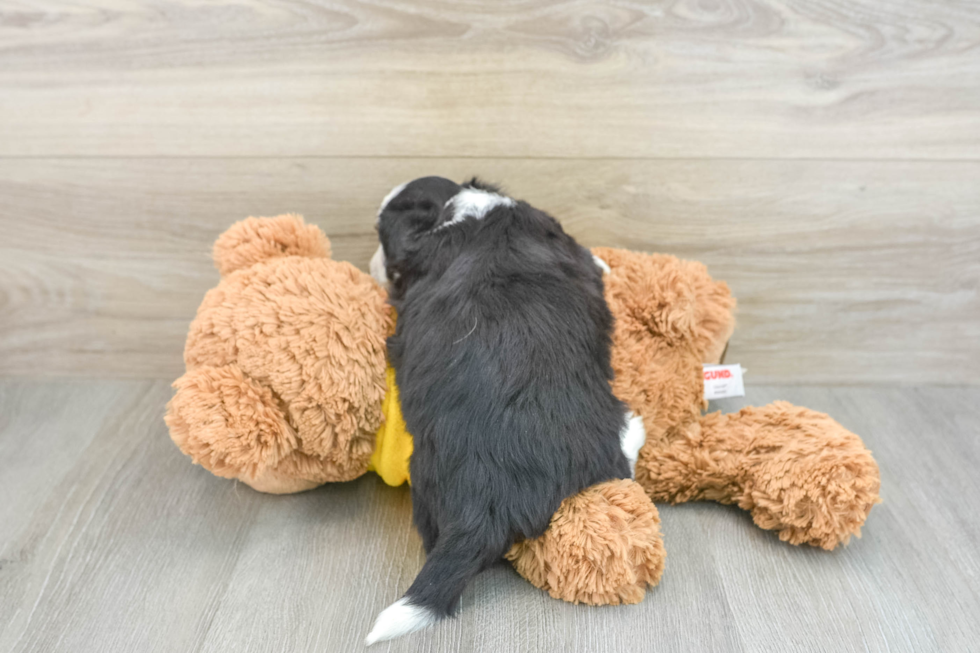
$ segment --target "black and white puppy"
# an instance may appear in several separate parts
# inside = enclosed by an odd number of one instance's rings
[[[613,320],[604,298],[601,265],[549,215],[475,180],[461,186],[445,178],[425,177],[395,188],[382,203],[378,224],[381,246],[372,263],[373,273],[389,285],[390,301],[398,312],[396,333],[387,340],[390,360],[395,369],[405,422],[415,441],[410,467],[414,520],[427,555],[425,565],[402,599],[382,611],[365,642],[369,644],[411,632],[452,614],[469,579],[499,559],[517,539],[541,536],[562,500],[591,485],[616,478],[630,478],[645,437],[641,419],[632,417],[611,391],[610,345]]]

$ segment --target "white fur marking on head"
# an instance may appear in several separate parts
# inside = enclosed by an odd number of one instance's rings
[[[602,259],[597,256],[593,255],[593,260],[596,266],[603,270],[603,274],[610,274],[611,270],[610,266]]]
[[[380,244],[370,261],[369,268],[371,276],[382,286],[387,286],[388,280],[386,276],[386,260],[384,254],[383,248]]]
[[[369,646],[377,642],[393,639],[427,627],[438,621],[436,615],[430,610],[424,607],[410,604],[407,597],[403,597],[379,614],[371,631],[365,639],[365,644]]]
[[[620,433],[621,447],[625,455],[629,462],[631,471],[631,477],[635,478],[635,468],[639,452],[645,442],[646,438],[645,428],[641,417],[634,415],[631,410],[626,416],[626,423]]]
[[[409,182],[405,182],[393,188],[384,198],[378,210],[378,219],[380,219],[380,215],[391,201],[405,189]]]
[[[517,203],[511,198],[505,197],[496,193],[479,189],[468,188],[461,191],[447,201],[446,207],[452,205],[454,212],[452,219],[438,226],[437,230],[459,223],[468,218],[482,219],[488,213],[497,206],[513,206]]]

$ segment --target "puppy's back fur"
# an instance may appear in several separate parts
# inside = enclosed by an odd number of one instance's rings
[[[540,536],[563,499],[589,486],[613,478],[629,478],[632,472],[620,444],[627,409],[611,392],[610,354],[612,318],[603,297],[602,273],[589,252],[574,241],[553,218],[527,204],[502,197],[492,188],[474,182],[464,188],[437,177],[409,183],[384,206],[378,221],[392,301],[399,313],[396,332],[387,343],[401,393],[402,411],[415,443],[411,464],[413,516],[427,554],[427,562],[403,599],[381,614],[368,642],[403,634],[453,613],[467,581],[500,558],[516,539]]]

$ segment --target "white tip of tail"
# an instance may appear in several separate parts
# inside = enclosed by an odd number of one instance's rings
[[[621,447],[629,463],[633,478],[635,478],[635,468],[639,452],[646,440],[646,435],[643,421],[641,417],[635,416],[632,412],[628,412],[626,420],[626,424],[622,430],[620,435],[621,441]]]
[[[365,644],[369,646],[377,642],[393,639],[427,627],[438,621],[436,615],[428,609],[420,606],[410,604],[406,596],[394,603],[379,614],[371,631],[365,639]]]

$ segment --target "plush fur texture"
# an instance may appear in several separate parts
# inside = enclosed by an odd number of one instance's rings
[[[185,353],[187,372],[173,384],[177,392],[169,404],[166,418],[173,440],[185,453],[217,475],[241,479],[257,489],[269,492],[295,492],[325,483],[353,479],[365,472],[374,447],[374,435],[382,419],[381,402],[385,394],[385,338],[393,323],[383,290],[368,276],[347,263],[329,260],[329,243],[320,230],[291,215],[273,219],[248,219],[237,224],[220,237],[214,247],[215,264],[224,274],[218,286],[207,293],[190,328]]]
[[[657,585],[663,572],[666,554],[659,532],[659,515],[640,485],[628,480],[615,480],[593,486],[565,500],[551,521],[548,529],[541,537],[516,544],[507,554],[518,572],[536,586],[547,591],[552,597],[576,603],[612,605],[639,603],[643,598],[647,587]]]
[[[547,214],[476,183],[463,187],[438,177],[415,180],[389,201],[380,215],[379,232],[398,323],[387,347],[397,376],[405,422],[416,443],[411,462],[413,513],[427,556],[426,564],[405,595],[409,602],[441,617],[452,614],[465,585],[477,573],[500,558],[517,540],[541,536],[563,500],[587,487],[613,479],[629,478],[633,472],[622,449],[620,435],[628,424],[626,407],[612,395],[610,357],[612,319],[603,296],[602,273],[589,251],[579,245]]]
[[[296,256],[312,258],[330,258],[330,242],[317,227],[305,224],[301,217],[288,215],[272,219],[250,218],[240,222],[222,234],[213,246],[213,260],[221,275],[225,276],[259,263],[285,257]]]
[[[657,499],[678,503],[693,500],[712,500],[749,510],[755,523],[762,528],[777,531],[780,539],[793,544],[808,544],[830,550],[849,541],[852,535],[860,536],[861,528],[873,505],[879,502],[880,483],[877,464],[858,438],[824,414],[780,401],[763,407],[748,407],[734,414],[710,413],[669,439],[654,455],[647,454],[642,462],[646,489]],[[804,472],[787,478],[785,470],[791,468]]]

